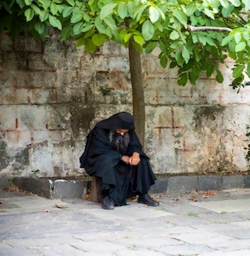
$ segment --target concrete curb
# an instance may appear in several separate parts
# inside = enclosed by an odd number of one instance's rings
[[[160,193],[174,195],[195,191],[223,190],[227,189],[246,188],[250,188],[250,175],[233,175],[229,176],[211,175],[197,175],[193,176],[187,176],[161,177],[157,178],[156,184],[152,186],[149,192],[154,194],[158,194]],[[86,179],[75,180],[59,179],[54,180],[47,178],[25,178],[21,177],[12,179],[4,178],[0,178],[0,189],[3,189],[7,187],[12,183],[20,189],[26,191],[31,192],[43,197],[57,199],[64,199],[83,198],[86,194],[92,183]]]

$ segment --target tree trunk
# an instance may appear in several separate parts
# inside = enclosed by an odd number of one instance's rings
[[[132,87],[133,109],[133,114],[135,122],[136,132],[139,138],[142,145],[143,147],[144,145],[145,131],[145,111],[144,94],[144,90],[142,76],[141,58],[140,54],[133,46],[131,42],[130,42],[129,46],[129,50],[130,70]]]

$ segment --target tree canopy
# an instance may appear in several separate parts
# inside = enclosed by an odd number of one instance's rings
[[[47,35],[49,27],[54,27],[60,30],[62,41],[71,38],[76,39],[76,46],[85,46],[85,52],[93,52],[107,40],[111,40],[128,47],[130,41],[139,53],[151,53],[156,47],[160,48],[159,60],[162,67],[178,68],[178,85],[185,85],[189,80],[194,86],[200,76],[205,73],[207,78],[216,73],[216,79],[220,84],[224,81],[218,65],[224,62],[228,56],[236,62],[232,68],[233,79],[232,85],[236,87],[243,82],[245,77],[250,77],[250,24],[249,20],[250,0],[200,0],[196,1],[190,0],[112,0],[77,0],[2,0],[0,4],[0,31],[7,30],[12,37],[18,36],[22,31],[27,30],[33,35],[43,37]]]

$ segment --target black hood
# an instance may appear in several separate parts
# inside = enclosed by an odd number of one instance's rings
[[[107,119],[104,120],[97,123],[96,127],[98,128],[110,130],[117,129],[127,129],[132,130],[130,129],[135,129],[134,124],[134,119],[132,115],[130,113],[126,112],[120,112],[116,114],[115,114]]]

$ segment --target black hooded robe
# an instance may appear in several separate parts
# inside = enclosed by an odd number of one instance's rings
[[[80,158],[80,167],[85,169],[90,176],[100,177],[102,180],[102,189],[109,188],[109,195],[114,201],[117,206],[126,205],[126,198],[139,194],[147,194],[150,188],[155,182],[156,178],[149,164],[149,159],[143,151],[139,140],[134,130],[134,123],[132,115],[126,112],[121,112],[114,115],[109,118],[98,123],[93,130],[91,130],[87,137],[87,141],[84,152]],[[130,140],[127,151],[124,155],[132,156],[133,152],[136,152],[140,154],[140,163],[136,166],[129,165],[123,162],[121,159],[123,155],[113,150],[110,145],[109,138],[109,131],[116,129],[129,129]]]

